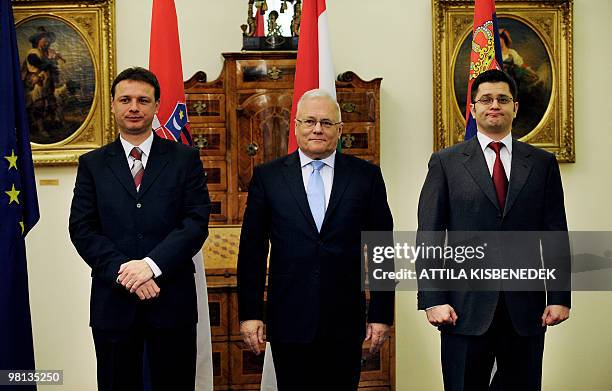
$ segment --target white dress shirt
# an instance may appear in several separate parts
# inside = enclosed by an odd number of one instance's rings
[[[325,165],[319,170],[323,181],[325,193],[325,204],[326,210],[329,203],[333,181],[336,151],[334,150],[331,155],[324,159],[320,159]],[[308,182],[315,167],[309,164],[314,160],[307,156],[299,149],[298,150],[299,154],[303,180],[305,191],[308,187]]]
[[[141,161],[145,169],[151,149],[153,140],[153,133],[151,132],[150,136],[138,146],[134,146],[124,139],[120,133],[120,140],[123,147],[130,170],[131,170],[134,164],[135,160],[130,154],[130,153],[134,147],[139,147],[142,152]],[[162,273],[162,271],[150,257],[145,257],[143,260],[148,264],[152,271],[155,277],[159,277]]]
[[[501,148],[500,152],[500,156],[506,175],[506,177],[509,181],[511,170],[512,148],[512,136],[510,132],[509,134],[498,142],[504,143],[504,148]],[[484,155],[490,175],[492,176],[494,163],[495,162],[496,154],[494,150],[487,147],[490,143],[496,141],[479,132],[477,132],[477,137]]]

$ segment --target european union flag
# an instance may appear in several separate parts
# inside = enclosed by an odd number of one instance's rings
[[[10,0],[0,0],[0,202],[0,370],[17,369],[21,370],[34,369],[34,357],[29,302],[25,244],[25,236],[39,219],[39,213],[31,151],[29,139],[23,87],[21,78],[15,28]],[[35,386],[20,386],[19,389],[35,389]]]

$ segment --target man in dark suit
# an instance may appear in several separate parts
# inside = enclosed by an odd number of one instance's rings
[[[207,236],[210,204],[204,171],[196,149],[154,136],[151,124],[159,106],[160,86],[154,74],[144,68],[129,68],[118,75],[112,85],[112,110],[121,135],[114,142],[81,156],[74,191],[69,226],[72,241],[80,255],[91,268],[92,280],[90,318],[97,359],[98,386],[100,390],[142,390],[143,366],[143,348],[146,343],[153,390],[193,390],[195,375],[197,307],[192,256],[200,250]]]
[[[244,340],[253,352],[259,354],[264,332],[264,292],[269,247],[270,254],[266,316],[266,335],[271,344],[279,390],[355,390],[359,381],[361,349],[364,338],[371,341],[370,352],[375,353],[388,337],[394,314],[394,291],[371,291],[366,324],[366,297],[361,288],[362,262],[360,235],[362,231],[392,231],[393,224],[380,167],[354,157],[337,152],[336,148],[342,129],[339,106],[335,99],[323,90],[313,90],[304,94],[297,106],[295,133],[299,149],[293,153],[255,168],[251,182],[241,235],[238,265],[239,316]]]
[[[566,239],[567,228],[562,187],[558,165],[554,155],[511,138],[512,123],[518,109],[516,85],[508,75],[500,71],[492,70],[481,74],[473,83],[470,109],[478,128],[477,136],[467,141],[434,153],[429,161],[429,170],[420,196],[418,214],[419,243],[438,238],[438,244],[444,243],[445,235],[450,243],[455,235],[461,236],[460,231],[500,231],[501,245],[488,253],[501,256],[500,264],[508,266],[529,260],[541,265],[541,243],[544,263],[554,258],[557,267],[567,271],[569,267],[569,250]],[[488,390],[493,361],[497,360],[499,379],[504,390],[540,390],[542,358],[545,327],[555,325],[569,318],[570,291],[507,291],[502,290],[453,291],[423,289],[420,284],[418,308],[425,311],[429,322],[441,330],[442,366],[445,390]],[[556,231],[562,234],[552,243],[540,235],[518,235],[509,231]],[[426,261],[419,261],[417,267],[423,268]]]

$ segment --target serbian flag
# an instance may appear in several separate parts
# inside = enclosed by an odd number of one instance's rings
[[[470,112],[471,92],[472,85],[475,78],[482,73],[488,70],[495,69],[501,70],[503,64],[501,48],[494,0],[475,0],[473,31],[472,48],[470,59],[470,64],[467,94],[465,141],[475,136],[477,132],[476,123]]]
[[[154,130],[158,136],[169,139],[189,145],[193,144],[188,125],[187,110],[185,97],[177,18],[173,0],[153,0],[150,46],[149,68],[157,77],[160,84],[161,92],[160,106],[153,124]],[[213,391],[213,385],[212,346],[211,341],[207,289],[202,251],[193,256],[196,271],[195,275],[198,309],[197,340],[196,375],[195,383],[197,391]]]
[[[303,0],[302,15],[295,76],[293,101],[290,126],[294,124],[298,101],[304,93],[310,90],[319,88],[328,91],[335,99],[336,95],[334,70],[329,37],[328,20],[325,0]],[[290,128],[288,138],[288,153],[291,153],[297,149],[297,142],[294,131]]]

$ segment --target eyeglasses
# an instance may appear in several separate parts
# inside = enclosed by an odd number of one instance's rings
[[[325,119],[321,120],[309,119],[301,120],[296,118],[295,120],[299,123],[305,128],[307,129],[311,129],[313,128],[319,123],[323,129],[330,129],[333,127],[342,123],[341,121],[335,123],[329,120]]]
[[[508,96],[502,95],[500,97],[494,98],[489,96],[485,96],[481,98],[478,100],[474,101],[474,105],[476,103],[480,103],[485,106],[489,106],[492,105],[495,100],[497,100],[498,104],[503,105],[511,103],[513,100],[513,98]]]

